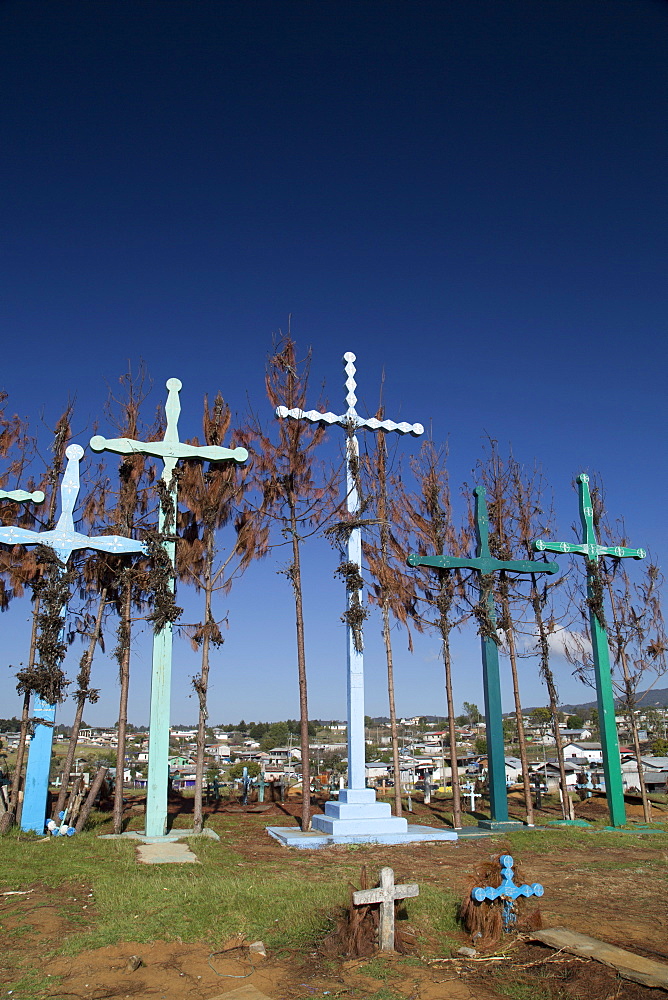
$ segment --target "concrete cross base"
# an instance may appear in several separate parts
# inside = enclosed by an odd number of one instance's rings
[[[444,841],[456,841],[458,837],[457,833],[451,830],[440,829],[419,825],[407,825],[406,832],[364,832],[345,834],[331,834],[314,829],[308,832],[303,832],[297,827],[266,827],[268,834],[285,846],[301,849],[316,849],[337,844],[363,844],[361,843],[396,845],[417,842]],[[312,817],[315,819],[324,817]]]
[[[217,841],[221,840],[219,836],[213,829],[205,828],[199,833],[195,833],[193,829],[184,828],[186,829],[173,829],[162,836],[148,836],[142,831],[129,831],[119,834],[115,834],[99,835],[99,839],[131,839],[138,840],[145,844],[156,844],[173,842],[184,838],[193,837],[206,837]]]
[[[509,832],[525,829],[525,825],[522,821],[508,820],[500,821],[489,819],[483,819],[478,821],[478,826],[484,830],[489,830],[500,833],[508,831]]]
[[[374,789],[355,789],[345,788],[340,791],[339,799],[326,802],[324,815],[314,815],[312,821],[312,826],[315,831],[333,836],[400,834],[406,834],[408,826],[405,818],[392,816],[390,804],[386,802],[377,802]]]

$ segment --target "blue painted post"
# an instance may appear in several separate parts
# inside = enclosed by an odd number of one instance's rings
[[[75,531],[73,513],[80,489],[79,464],[84,454],[82,446],[74,444],[66,448],[67,466],[61,484],[61,513],[55,528],[49,531],[37,532],[19,527],[0,527],[0,543],[7,545],[45,546],[53,550],[62,564],[66,565],[74,551],[89,549],[116,554],[145,551],[143,544],[127,537],[112,535],[93,537]],[[44,833],[51,753],[56,707],[35,696],[32,715],[45,724],[37,723],[30,745],[21,822],[21,829]],[[62,611],[64,625],[67,608]]]
[[[408,829],[406,819],[391,816],[390,803],[377,803],[374,789],[366,789],[364,722],[364,670],[361,629],[347,624],[347,639],[348,786],[340,791],[339,800],[326,802],[324,815],[315,815],[312,820],[313,829],[339,836],[351,834],[404,832]],[[421,424],[397,423],[391,420],[365,419],[358,415],[356,409],[355,355],[349,351],[344,355],[347,411],[340,415],[277,406],[276,415],[281,418],[304,419],[308,421],[342,427],[346,433],[346,496],[347,510],[351,517],[358,515],[359,501],[355,471],[360,457],[356,430],[392,432],[420,436],[424,430]],[[356,527],[350,532],[347,551],[348,562],[358,567],[361,575],[362,559],[361,529]],[[358,602],[363,603],[362,589],[347,593],[348,609]]]
[[[165,836],[167,828],[167,800],[172,652],[172,624],[168,623],[155,633],[153,643],[146,820],[145,835],[152,838]],[[182,384],[176,377],[167,380],[168,398],[165,406],[166,428],[163,441],[142,442],[131,439],[107,439],[97,434],[89,443],[94,451],[109,451],[119,454],[142,454],[160,458],[164,464],[161,478],[168,492],[168,501],[176,517],[178,496],[174,471],[180,459],[193,458],[215,462],[230,460],[244,462],[249,455],[245,448],[229,449],[217,446],[192,446],[179,441],[178,422],[181,408],[179,394]],[[166,537],[161,544],[170,559],[171,567],[175,567],[175,539]],[[158,529],[163,536],[167,517],[161,502],[159,512]],[[170,585],[174,590],[175,571]],[[174,524],[171,529],[175,535]]]

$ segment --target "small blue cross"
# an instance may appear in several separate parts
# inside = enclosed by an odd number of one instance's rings
[[[504,900],[504,928],[509,930],[509,925],[515,922],[515,917],[513,903],[520,896],[529,897],[533,896],[540,897],[544,895],[544,887],[538,883],[518,886],[514,883],[513,858],[509,855],[501,855],[499,859],[501,866],[502,883],[497,887],[477,887],[472,890],[472,898],[477,902],[490,901],[500,898]]]

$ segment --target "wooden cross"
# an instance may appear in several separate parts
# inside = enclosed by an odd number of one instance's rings
[[[419,888],[417,884],[394,884],[394,871],[388,867],[383,867],[380,872],[380,887],[368,890],[360,890],[353,893],[353,905],[365,905],[380,903],[379,943],[381,951],[394,951],[394,904],[395,900],[418,896]]]
[[[167,817],[169,730],[172,655],[172,624],[168,623],[154,634],[153,643],[146,820],[145,835],[160,838],[166,833]],[[181,409],[179,395],[182,384],[178,378],[170,378],[166,383],[168,398],[165,406],[166,430],[162,441],[143,442],[125,438],[110,440],[96,434],[89,443],[94,451],[109,451],[120,454],[141,454],[160,458],[164,464],[161,478],[167,489],[172,515],[168,515],[161,501],[159,510],[158,531],[164,536],[167,521],[171,518],[175,523],[177,508],[177,484],[173,473],[180,459],[195,458],[217,462],[231,460],[242,462],[249,457],[245,448],[230,449],[219,446],[193,446],[179,441],[178,422]],[[169,524],[171,537],[165,538],[162,544],[172,566],[175,567],[175,546],[176,524]],[[170,585],[173,591],[175,581],[173,577]]]
[[[358,515],[359,503],[356,471],[359,457],[359,446],[355,431],[363,429],[372,431],[395,432],[419,436],[425,431],[420,423],[414,424],[360,417],[356,410],[355,354],[348,352],[343,355],[344,362],[347,410],[342,415],[314,410],[303,411],[299,408],[289,409],[283,406],[276,407],[276,415],[280,418],[304,419],[313,423],[341,426],[347,433],[346,464],[347,490],[346,495],[347,509],[352,518]],[[354,630],[349,623],[347,629],[348,659],[348,789],[366,789],[366,780],[364,726],[364,672],[362,644],[360,640],[360,628]],[[347,557],[348,563],[358,566],[361,574],[362,558],[361,528],[357,526],[349,533]],[[362,588],[356,592],[347,592],[349,611],[352,604],[363,601]]]
[[[498,645],[494,638],[481,633],[481,644],[485,706],[491,822],[496,823],[509,823],[507,794],[501,696],[499,670]],[[514,573],[557,573],[559,568],[557,562],[545,563],[528,560],[500,560],[491,556],[489,545],[489,523],[485,487],[479,486],[474,489],[477,549],[475,558],[464,558],[441,555],[423,557],[411,553],[407,561],[410,566],[426,566],[444,570],[461,568],[477,571],[481,598],[484,594],[484,578],[498,571]],[[496,618],[493,593],[489,592],[487,599],[487,611],[490,622],[495,626]]]
[[[85,452],[80,445],[72,444],[66,449],[67,465],[61,484],[61,513],[54,529],[39,532],[15,526],[0,527],[0,543],[7,545],[46,546],[55,552],[62,563],[66,564],[74,551],[89,549],[117,554],[145,551],[143,543],[124,536],[110,535],[91,537],[75,530],[73,514],[80,489],[79,464]],[[44,724],[37,723],[30,745],[26,775],[24,802],[21,818],[21,828],[25,831],[32,830],[40,835],[44,832],[50,763],[56,707],[35,695],[32,714]],[[63,624],[67,609],[62,608]]]
[[[594,662],[601,741],[608,807],[612,826],[625,825],[626,819],[620,757],[607,637],[593,603],[592,574],[588,573],[587,592],[590,603],[590,625]],[[598,543],[594,523],[594,514],[589,487],[589,477],[584,473],[578,476],[580,514],[584,537],[582,543],[552,542],[537,540],[532,543],[534,550],[541,552],[570,553],[584,556],[588,562],[597,564],[600,557],[607,556],[617,559],[626,558],[642,559],[646,556],[645,550],[615,546],[606,547]]]

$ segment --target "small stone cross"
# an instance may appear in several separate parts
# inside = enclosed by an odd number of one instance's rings
[[[394,885],[394,871],[388,867],[383,867],[380,872],[380,887],[368,890],[360,890],[353,893],[353,905],[367,905],[380,902],[379,944],[382,951],[394,951],[394,904],[395,900],[418,896],[419,888],[417,884],[406,884]]]

